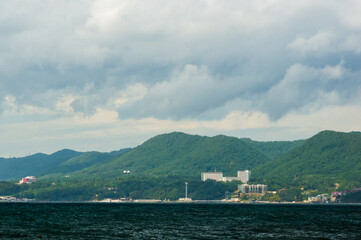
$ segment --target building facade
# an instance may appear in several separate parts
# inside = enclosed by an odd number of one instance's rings
[[[240,179],[237,177],[223,177],[222,180],[223,182],[227,182],[235,180],[239,181]]]
[[[248,170],[244,170],[246,171],[238,171],[237,173],[237,177],[223,177],[223,173],[221,172],[203,172],[201,175],[201,180],[204,181],[208,180],[208,179],[217,181],[221,181],[226,182],[235,180],[240,181],[243,183],[247,183],[249,180],[251,172]]]
[[[268,190],[268,189],[267,185],[259,184],[251,185],[245,184],[241,184],[243,185],[239,185],[238,188],[239,192],[245,194],[265,194]]]
[[[251,173],[249,170],[244,170],[246,171],[239,171],[237,172],[237,176],[242,183],[247,183],[249,181]]]
[[[207,179],[218,181],[222,181],[223,177],[223,173],[221,172],[205,172],[201,174],[201,180],[204,181],[209,180]]]

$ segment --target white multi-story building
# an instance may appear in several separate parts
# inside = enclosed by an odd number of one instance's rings
[[[201,180],[204,181],[209,180],[207,179],[218,181],[222,181],[223,177],[223,173],[221,172],[205,172],[201,174]]]
[[[251,172],[248,170],[244,170],[246,171],[238,171],[237,173],[237,177],[223,177],[223,173],[221,172],[205,172],[201,174],[201,180],[204,181],[208,180],[209,179],[217,181],[221,181],[226,182],[235,180],[240,181],[243,183],[247,183],[249,180]]]
[[[224,182],[232,181],[235,180],[239,181],[240,179],[237,177],[223,177],[222,180]]]
[[[242,183],[247,183],[249,181],[251,173],[249,170],[244,170],[246,171],[239,171],[237,172],[237,176]]]

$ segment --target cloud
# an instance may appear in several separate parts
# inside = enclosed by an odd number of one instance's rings
[[[316,111],[326,106],[350,104],[351,103],[356,102],[357,97],[356,97],[360,89],[359,80],[361,76],[361,72],[351,72],[343,67],[343,61],[337,65],[333,66],[326,66],[322,68],[316,68],[299,64],[292,65],[287,71],[284,77],[279,83],[275,85],[267,92],[263,105],[264,110],[274,119],[277,119],[291,111],[297,111],[301,109],[308,109],[308,111]]]
[[[124,102],[124,107],[120,104],[119,111],[121,116],[148,117],[168,118],[170,116],[177,119],[188,118],[194,118],[203,113],[213,108],[216,108],[222,105],[229,99],[234,98],[237,94],[243,90],[242,86],[242,82],[236,81],[240,79],[223,79],[211,74],[206,66],[186,65],[182,71],[174,73],[170,80],[157,83],[147,88],[142,85],[134,85],[128,88],[130,90],[125,94],[132,96],[135,89],[140,89],[136,92],[142,91],[144,94],[139,94],[137,99],[132,99],[132,105],[127,101]]]
[[[340,20],[344,27],[346,27],[351,30],[360,31],[361,29],[361,15],[360,17],[361,4],[359,1],[355,0],[350,0],[352,1],[347,1],[346,4],[342,4],[337,7],[339,7],[337,11],[338,13],[339,20]]]
[[[332,33],[328,32],[317,32],[316,34],[307,38],[299,36],[293,42],[289,44],[289,48],[290,48],[295,51],[305,54],[306,53],[313,53],[321,51],[334,51],[334,46],[331,41],[333,41],[335,36]]]
[[[118,117],[119,124],[126,124],[129,128],[139,120],[152,119],[159,124],[169,121],[179,123],[184,121],[201,122],[205,124],[222,120],[226,126],[232,126],[232,122],[224,120],[237,113],[261,125],[279,128],[260,119],[268,118],[272,122],[277,122],[291,114],[312,115],[334,107],[346,108],[359,105],[361,48],[361,4],[356,0],[336,1],[278,1],[238,1],[234,0],[223,2],[210,0],[200,1],[153,0],[147,2],[135,0],[54,1],[38,0],[27,2],[15,0],[1,3],[0,16],[0,112],[2,119],[8,119],[10,112],[20,114],[25,111],[41,112],[41,116],[28,115],[28,121],[63,119],[65,125],[75,117],[89,119],[102,112],[111,112]]]
[[[3,118],[7,123],[0,125],[0,130],[6,138],[0,138],[0,143],[3,147],[1,156],[14,156],[14,152],[18,156],[26,155],[35,151],[51,153],[63,148],[69,148],[81,151],[88,151],[92,150],[107,151],[138,145],[157,134],[176,131],[181,131],[191,134],[214,136],[220,134],[224,134],[239,137],[250,137],[256,140],[291,140],[309,137],[324,129],[330,129],[340,131],[351,131],[358,129],[361,110],[361,106],[352,105],[347,107],[341,106],[326,107],[319,111],[311,113],[289,113],[276,121],[272,120],[265,114],[259,111],[252,111],[248,112],[234,111],[223,118],[218,120],[163,120],[155,118],[144,118],[119,120],[117,112],[103,109],[97,109],[95,114],[89,118],[79,115],[63,118],[57,118],[55,112],[46,112],[42,109],[34,108],[29,112],[24,108],[17,112],[6,112]],[[48,118],[28,120],[33,114],[50,116]]]
[[[344,50],[348,51],[352,51],[358,54],[360,54],[361,52],[361,34],[350,34],[347,38],[343,45]]]

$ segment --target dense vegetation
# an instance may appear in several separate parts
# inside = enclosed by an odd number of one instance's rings
[[[236,176],[237,170],[242,170],[249,169],[269,161],[269,158],[259,151],[243,141],[237,138],[220,135],[215,137],[204,137],[175,132],[174,133],[159,135],[147,141],[141,145],[126,153],[108,162],[104,162],[77,173],[78,175],[85,176],[90,174],[95,175],[117,176],[121,170],[130,170],[133,174],[140,175],[164,176],[173,175],[200,177],[201,172],[218,170],[229,176]]]
[[[9,195],[16,194],[24,197],[53,200],[88,200],[96,198],[120,197],[174,199],[184,196],[184,181],[188,181],[190,185],[190,195],[195,199],[223,199],[225,191],[235,191],[236,183],[218,183],[211,181],[203,182],[199,181],[201,172],[217,170],[223,172],[227,176],[235,176],[237,170],[250,169],[252,173],[250,183],[259,184],[267,184],[270,190],[276,191],[283,188],[287,189],[275,195],[267,195],[263,198],[275,201],[303,200],[307,194],[329,193],[336,190],[348,190],[361,186],[361,133],[342,133],[330,131],[324,131],[309,139],[290,142],[259,142],[220,135],[215,137],[205,137],[188,135],[183,133],[173,133],[160,135],[153,138],[133,149],[125,149],[109,153],[90,152],[86,153],[80,153],[69,150],[63,150],[51,155],[38,154],[24,158],[0,159],[0,179],[20,178],[28,175],[43,176],[38,183],[30,185],[16,185],[12,182],[0,182],[0,195]],[[354,197],[344,201],[355,201],[359,198],[356,193]],[[123,169],[131,172],[128,177],[123,175]]]
[[[17,158],[0,158],[0,180],[14,179],[18,179],[27,176],[32,175],[39,176],[45,174],[47,170],[52,168],[71,158],[81,155],[82,153],[70,150],[65,149],[49,155],[40,153],[33,155],[25,157]]]
[[[43,176],[67,175],[82,178],[92,175],[117,177],[123,170],[129,170],[136,175],[166,176],[171,175],[175,175],[199,177],[201,172],[218,170],[223,172],[226,176],[235,176],[237,170],[252,169],[257,166],[272,160],[267,155],[274,157],[295,147],[301,141],[287,142],[258,142],[247,139],[240,139],[221,135],[214,137],[204,137],[175,132],[174,133],[159,135],[147,141],[141,145],[133,149],[125,149],[109,153],[90,152],[84,153],[80,153],[69,150],[63,150],[51,155],[41,154],[32,155],[24,158],[4,159],[0,159],[0,163],[4,166],[0,171],[0,179],[18,179],[27,175]]]
[[[122,149],[122,150],[114,152],[108,153],[92,152],[88,152],[76,157],[70,159],[48,170],[47,169],[47,174],[59,174],[63,175],[69,173],[70,173],[84,169],[91,166],[96,165],[103,162],[109,161],[114,157],[118,156],[130,150],[131,149]]]
[[[361,184],[361,133],[342,133],[330,131],[324,131],[303,142],[302,144],[280,158],[258,166],[252,170],[252,174],[258,181],[267,182],[273,187],[302,186],[309,189],[315,189],[322,188],[326,191],[336,187],[339,184],[340,189],[351,189]]]
[[[359,192],[355,192],[348,194],[347,195],[342,197],[341,201],[344,203],[361,203],[361,191],[357,191]]]
[[[119,198],[142,199],[163,199],[176,200],[185,196],[185,181],[188,181],[188,196],[194,199],[205,200],[221,199],[225,198],[226,192],[234,192],[237,188],[237,182],[227,183],[211,181],[204,182],[195,178],[174,176],[162,177],[122,177],[111,179],[102,179],[94,178],[87,181],[82,181],[78,179],[73,180],[65,178],[44,178],[37,182],[30,185],[25,184],[19,185],[9,182],[0,182],[0,195],[14,195],[18,197],[36,199],[57,201],[62,200],[72,201],[95,200],[101,200],[105,198],[119,199]]]
[[[276,159],[284,155],[295,148],[301,145],[305,140],[285,141],[267,141],[269,142],[254,141],[248,138],[243,138],[241,139],[257,149],[261,152],[263,153],[271,159]]]
[[[26,176],[34,176],[39,177],[51,174],[63,174],[81,170],[90,166],[94,165],[125,153],[131,149],[122,149],[118,151],[114,151],[109,153],[89,152],[85,153],[78,152],[71,150],[65,149],[49,155],[39,153],[37,154],[19,158],[0,158],[0,180],[4,180],[19,179]]]

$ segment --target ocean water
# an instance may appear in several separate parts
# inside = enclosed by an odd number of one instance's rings
[[[153,239],[361,239],[361,205],[333,205],[257,204],[157,204],[75,203],[0,203],[0,239]]]

